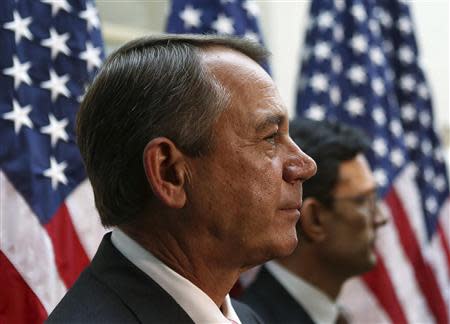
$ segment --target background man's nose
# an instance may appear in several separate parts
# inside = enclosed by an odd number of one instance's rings
[[[373,222],[374,226],[377,228],[381,227],[387,224],[389,220],[388,217],[388,215],[379,207],[379,203],[377,202],[374,215]]]

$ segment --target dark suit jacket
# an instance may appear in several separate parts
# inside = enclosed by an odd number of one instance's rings
[[[292,298],[291,296],[275,278],[271,274],[267,269],[263,266],[258,274],[257,278],[247,289],[241,299],[245,303],[251,307],[261,318],[266,324],[315,324],[311,318],[297,301]]]
[[[122,255],[113,245],[110,233],[105,235],[93,260],[48,318],[47,323],[189,323],[193,323],[192,319],[186,313],[166,291],[162,289],[159,285]],[[233,300],[233,305],[242,323],[260,323],[257,317],[246,305]]]

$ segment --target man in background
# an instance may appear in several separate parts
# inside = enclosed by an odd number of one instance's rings
[[[94,192],[96,204],[103,224],[114,229],[105,236],[92,262],[49,317],[49,323],[256,323],[258,318],[244,304],[231,302],[228,293],[242,271],[273,258],[282,257],[291,253],[297,244],[296,224],[300,215],[302,183],[316,172],[315,162],[301,151],[289,136],[287,111],[271,78],[258,64],[268,54],[259,45],[243,40],[217,36],[163,35],[138,39],[123,46],[109,57],[84,98],[78,117],[78,143]]]
[[[386,222],[377,209],[377,187],[368,163],[363,153],[369,146],[367,139],[359,131],[337,123],[312,121],[304,119],[291,122],[290,133],[296,143],[317,162],[317,174],[304,185],[303,203],[300,220],[297,226],[299,244],[291,256],[269,262],[263,266],[256,279],[245,292],[242,300],[253,308],[266,323],[276,323],[329,324],[344,321],[336,304],[336,299],[344,282],[349,278],[370,270],[376,264],[375,244],[376,230]]]

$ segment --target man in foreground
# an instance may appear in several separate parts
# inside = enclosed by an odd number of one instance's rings
[[[291,256],[267,263],[261,270],[256,280],[247,290],[242,300],[253,308],[266,323],[296,323],[309,324],[313,323],[330,324],[338,322],[339,311],[336,303],[336,299],[344,282],[350,277],[361,274],[371,269],[376,263],[375,244],[376,230],[387,222],[377,209],[377,190],[375,180],[363,153],[369,147],[364,135],[354,129],[336,123],[305,120],[296,120],[291,123],[290,132],[295,142],[317,162],[317,174],[305,184],[300,221],[297,226],[299,237],[299,244]]]
[[[73,322],[212,323],[257,322],[254,314],[244,305],[230,302],[228,293],[242,271],[273,258],[285,256],[292,252],[297,244],[296,224],[299,218],[303,182],[314,174],[316,169],[314,161],[301,151],[289,136],[287,111],[272,80],[257,63],[266,57],[267,53],[257,45],[243,40],[212,36],[166,35],[139,39],[125,45],[109,57],[85,97],[78,115],[78,142],[94,191],[96,203],[103,225],[114,228],[112,233],[105,236],[92,262],[49,317],[49,322]]]

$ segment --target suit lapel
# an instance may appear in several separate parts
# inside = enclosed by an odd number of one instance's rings
[[[166,291],[162,289],[159,285],[122,255],[112,244],[110,238],[111,234],[107,233],[104,237],[91,265],[94,274],[98,280],[102,282],[116,293],[135,316],[143,323],[156,322],[193,323],[192,319],[186,313]]]
[[[270,273],[267,269],[263,266],[256,280],[255,285],[258,289],[258,293],[264,296],[266,300],[270,301],[272,307],[282,323],[291,323],[314,324],[313,320],[300,304],[295,300],[292,297]]]

